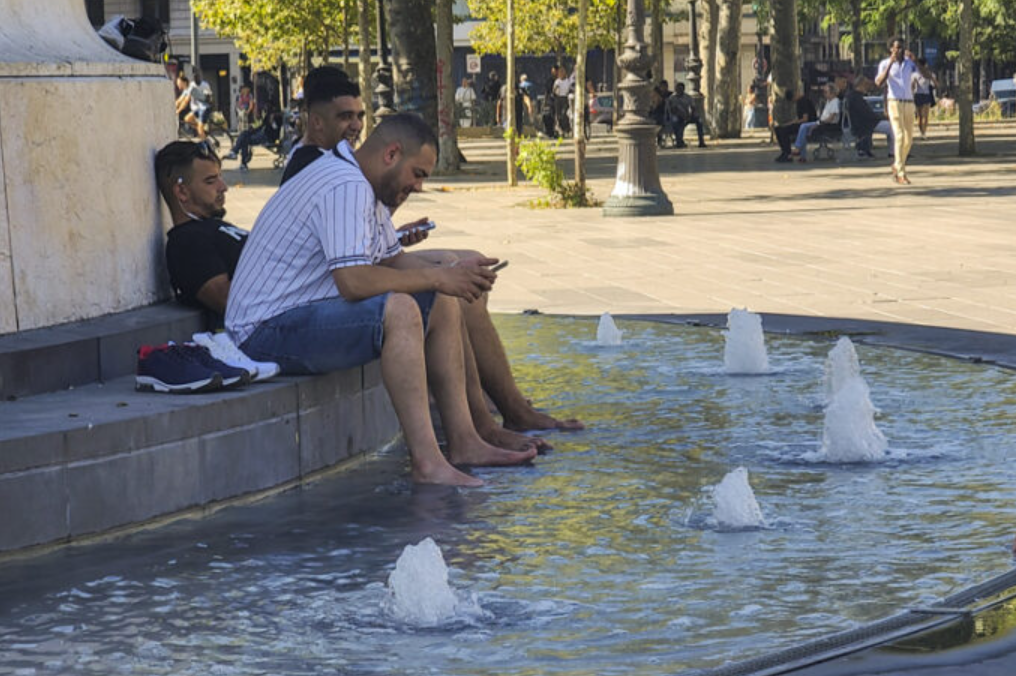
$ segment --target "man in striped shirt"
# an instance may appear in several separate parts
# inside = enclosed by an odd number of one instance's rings
[[[556,429],[571,430],[583,429],[582,423],[574,419],[558,419],[534,408],[527,397],[519,390],[499,336],[487,310],[487,299],[485,295],[475,302],[460,302],[460,310],[465,318],[466,333],[462,336],[467,348],[467,368],[477,376],[467,380],[469,400],[475,425],[483,438],[492,444],[518,449],[534,442],[541,449],[551,447],[543,438],[525,436],[515,431]],[[345,140],[354,147],[363,127],[364,110],[359,87],[338,68],[323,66],[310,71],[304,82],[304,104],[307,114],[306,130],[286,167],[282,180],[283,185]],[[430,249],[399,256],[391,261],[396,267],[454,266],[458,261],[486,258],[478,251]],[[425,231],[411,231],[428,220],[424,217],[402,226],[396,231],[401,245],[407,247],[423,241],[429,234]],[[502,414],[504,426],[498,424],[487,407],[484,390]]]
[[[227,328],[245,353],[256,359],[271,354],[287,373],[319,373],[354,367],[380,357],[383,378],[407,439],[415,482],[478,486],[482,481],[458,470],[452,465],[512,465],[526,463],[537,455],[534,445],[517,452],[483,441],[473,423],[466,394],[464,350],[458,299],[477,300],[492,287],[497,275],[488,269],[497,259],[482,258],[447,267],[395,268],[402,249],[389,213],[420,189],[436,163],[437,141],[431,129],[417,116],[402,114],[386,118],[356,152],[346,143],[304,168],[270,199],[256,221],[233,278],[226,316]],[[448,442],[448,459],[439,449],[429,411],[428,384],[437,402]]]

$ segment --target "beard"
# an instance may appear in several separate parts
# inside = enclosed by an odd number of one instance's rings
[[[377,191],[377,198],[387,207],[393,210],[400,206],[408,196],[408,192],[399,185],[398,176],[399,172],[397,166],[384,174],[381,178],[380,184]]]

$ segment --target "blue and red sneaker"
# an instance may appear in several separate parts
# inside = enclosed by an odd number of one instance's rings
[[[138,350],[136,377],[136,389],[140,391],[150,391],[174,393],[194,393],[214,391],[223,388],[223,377],[220,373],[201,364],[173,345],[163,345],[159,346],[143,345]]]

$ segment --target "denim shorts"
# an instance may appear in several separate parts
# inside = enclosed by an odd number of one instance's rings
[[[283,373],[297,375],[323,373],[360,366],[380,357],[383,340],[383,322],[386,303],[390,294],[386,293],[351,303],[340,297],[325,299],[294,308],[261,323],[240,347],[251,358],[258,361],[270,361],[280,364]],[[420,310],[425,328],[435,297],[434,292],[412,294]]]

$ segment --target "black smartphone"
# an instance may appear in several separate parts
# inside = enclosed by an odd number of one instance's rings
[[[503,269],[507,266],[509,262],[507,260],[503,260],[489,269],[495,273]]]

